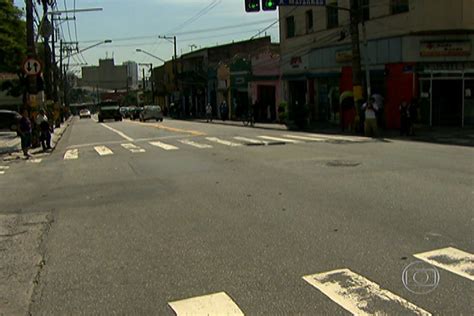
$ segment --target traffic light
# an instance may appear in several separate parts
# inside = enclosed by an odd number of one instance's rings
[[[265,11],[273,11],[277,9],[278,0],[262,0],[262,9]]]
[[[259,12],[260,10],[260,0],[245,0],[245,8],[246,12]]]

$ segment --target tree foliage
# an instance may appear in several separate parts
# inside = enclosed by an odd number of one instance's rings
[[[21,10],[15,6],[11,0],[0,0],[0,72],[11,72],[16,73],[19,71],[21,62],[24,58],[26,53],[26,23],[22,18],[23,14]]]

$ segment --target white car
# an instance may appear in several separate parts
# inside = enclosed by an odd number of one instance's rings
[[[140,113],[140,121],[146,121],[152,119],[156,119],[154,120],[163,122],[163,115],[161,107],[157,105],[146,105],[148,106],[144,106],[143,110]]]
[[[91,118],[91,114],[90,110],[86,109],[81,109],[79,115],[80,119],[85,118]]]

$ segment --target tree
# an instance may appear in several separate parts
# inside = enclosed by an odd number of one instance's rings
[[[22,11],[13,4],[13,1],[9,0],[0,0],[0,72],[18,73],[20,70],[20,65],[26,54],[26,24],[24,20],[22,20]]]

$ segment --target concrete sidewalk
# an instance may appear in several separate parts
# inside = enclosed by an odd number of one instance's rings
[[[16,136],[16,132],[7,132],[3,133],[0,133],[0,160],[7,161],[21,159],[23,158],[23,154],[21,150],[21,141],[20,137]],[[55,128],[51,136],[52,136],[51,142],[52,150],[54,150],[57,144],[68,127],[71,123],[73,118],[72,116],[62,124],[60,128]],[[30,149],[29,152],[33,156],[44,153],[41,147]]]

